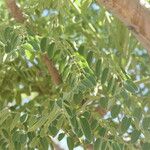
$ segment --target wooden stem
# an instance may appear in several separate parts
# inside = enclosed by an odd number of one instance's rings
[[[144,0],[97,0],[98,3],[101,4],[107,8],[105,9],[107,9],[119,18],[132,32],[135,36],[148,51],[149,55],[150,53],[150,4]]]

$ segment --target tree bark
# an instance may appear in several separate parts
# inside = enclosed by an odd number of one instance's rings
[[[97,0],[98,3],[106,7],[106,9],[119,18],[132,32],[135,36],[141,43],[143,46],[143,47],[147,49],[149,54],[150,54],[150,4],[144,0]]]

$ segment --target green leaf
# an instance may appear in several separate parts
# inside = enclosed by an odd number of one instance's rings
[[[54,42],[48,45],[48,47],[47,52],[49,57],[52,58],[53,58],[54,54],[54,50],[55,44]]]
[[[44,123],[44,127],[45,133],[47,131],[48,127],[60,114],[60,112],[57,107],[54,107],[52,111],[50,113],[47,120],[46,121],[45,125]]]
[[[10,126],[10,131],[14,129],[19,122],[20,118],[20,113],[16,114],[12,121],[11,125]]]
[[[103,141],[101,147],[102,150],[107,150],[107,145],[109,144],[105,141]]]
[[[2,125],[5,120],[10,116],[10,113],[8,109],[3,109],[5,110],[0,111],[0,125]]]
[[[114,105],[111,109],[111,114],[112,118],[116,118],[120,112],[121,108],[121,106],[119,105]]]
[[[14,30],[10,27],[6,27],[4,31],[4,35],[6,42],[9,38],[10,40],[10,35],[13,31]]]
[[[21,143],[17,142],[14,143],[15,149],[16,150],[20,150],[21,148]]]
[[[0,111],[0,118],[4,118],[3,117],[10,112],[9,111],[8,109],[4,109]]]
[[[150,146],[150,143],[143,143],[142,146],[142,150],[149,150]]]
[[[74,146],[74,142],[72,138],[70,137],[71,136],[67,137],[67,143],[69,150],[73,150]]]
[[[89,65],[91,65],[93,58],[93,53],[94,52],[90,51],[87,56],[87,61]]]
[[[27,134],[23,133],[25,134],[21,133],[23,134],[20,134],[20,143],[23,144],[27,142]]]
[[[70,121],[71,126],[74,133],[77,134],[77,133],[79,129],[77,118],[74,116],[69,119]]]
[[[86,77],[83,81],[82,79],[82,84],[85,85],[86,88],[90,88],[93,87],[93,83],[87,78]]]
[[[96,81],[93,75],[92,75],[88,73],[84,75],[86,76],[86,78],[92,82],[90,83],[94,84],[92,85],[95,86],[97,82]]]
[[[40,45],[41,51],[44,52],[47,50],[47,41],[48,41],[47,37],[43,37],[41,40]]]
[[[101,139],[99,138],[95,140],[97,141],[94,142],[94,150],[100,150],[101,148]]]
[[[23,44],[22,47],[23,49],[29,51],[33,51],[33,48],[31,44],[27,43],[25,44]]]
[[[8,139],[9,137],[9,135],[7,131],[8,130],[2,129],[2,132],[5,138]]]
[[[28,118],[28,114],[26,113],[21,116],[20,117],[20,122],[22,122],[22,123],[26,122]]]
[[[130,80],[126,80],[126,81],[124,85],[125,89],[130,92],[134,94],[138,91],[138,89],[136,85]]]
[[[133,117],[139,120],[141,119],[142,115],[142,108],[140,107],[136,107],[133,112]]]
[[[112,76],[108,81],[107,90],[109,91],[111,88],[113,84],[114,78]]]
[[[41,127],[41,126],[45,124],[45,123],[48,119],[49,118],[49,114],[46,114],[40,118],[35,124],[28,129],[28,132],[34,131]]]
[[[40,138],[40,142],[43,148],[43,150],[48,150],[49,145],[47,140],[44,136],[43,138]]]
[[[80,125],[81,123],[82,130],[87,140],[90,141],[92,140],[92,135],[89,123],[85,117],[81,116],[80,121]]]
[[[80,55],[84,55],[84,45],[81,45],[78,50],[78,51]]]
[[[150,127],[150,117],[145,117],[142,122],[142,127],[143,125],[144,130],[148,130]]]
[[[101,97],[99,102],[101,107],[106,108],[107,108],[108,104],[108,99],[105,97]]]
[[[40,139],[38,138],[40,137],[34,137],[31,142],[30,145],[31,148],[35,148],[38,144]]]
[[[113,150],[122,150],[121,145],[120,147],[119,143],[113,142],[112,144]]]
[[[95,74],[97,77],[98,79],[100,77],[101,71],[101,67],[102,61],[103,60],[99,59],[96,64],[95,70]]]
[[[121,130],[123,133],[126,132],[131,124],[131,118],[124,117],[122,120],[121,126]]]
[[[101,80],[101,84],[104,84],[106,81],[108,76],[109,70],[109,68],[105,68],[102,73]]]
[[[7,43],[5,46],[5,51],[6,53],[10,53],[12,49],[11,44],[12,43]]]
[[[64,133],[60,133],[58,136],[58,140],[60,141],[64,138],[65,134]]]
[[[138,130],[134,130],[131,134],[131,143],[135,143],[139,138],[141,134],[142,133]]]

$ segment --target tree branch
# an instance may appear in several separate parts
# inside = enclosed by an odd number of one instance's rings
[[[48,69],[48,71],[52,79],[52,82],[57,85],[60,84],[61,80],[61,79],[60,75],[53,62],[51,59],[49,59],[47,54],[44,54],[42,57],[43,61],[47,67]],[[11,15],[17,22],[23,23],[26,19],[23,15],[23,14],[22,10],[18,7],[15,0],[6,0],[6,4]]]
[[[61,79],[60,75],[53,62],[51,59],[49,59],[47,54],[45,54],[41,57],[43,58],[43,62],[44,62],[48,69],[48,71],[51,77],[53,82],[55,83],[53,84],[59,85],[61,83]]]
[[[143,1],[139,0],[97,0],[98,3],[103,5],[104,6],[121,20],[132,32],[135,36],[148,51],[149,55],[150,53],[150,27],[149,29],[150,23],[150,4],[144,0]]]
[[[15,0],[6,0],[6,4],[11,15],[17,22],[23,23],[26,19],[23,14],[23,13],[19,7],[17,5]]]

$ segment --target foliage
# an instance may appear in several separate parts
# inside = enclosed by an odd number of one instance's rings
[[[53,148],[53,138],[56,137],[60,141],[66,137],[69,149],[79,146],[86,148],[89,144],[94,145],[94,150],[105,149],[112,149],[116,150],[129,149],[139,149],[148,150],[150,146],[150,102],[150,77],[150,58],[145,49],[143,49],[127,28],[118,20],[102,7],[97,5],[96,2],[89,0],[78,0],[74,1],[70,0],[46,0],[42,1],[36,0],[18,0],[27,20],[24,24],[18,23],[10,16],[4,2],[0,2],[0,80],[0,149],[26,149],[31,150],[35,148],[43,150],[48,149],[49,145]],[[57,85],[54,84],[46,66],[43,61],[42,55],[47,53],[50,59],[53,61],[61,76],[62,80],[61,84]]]

